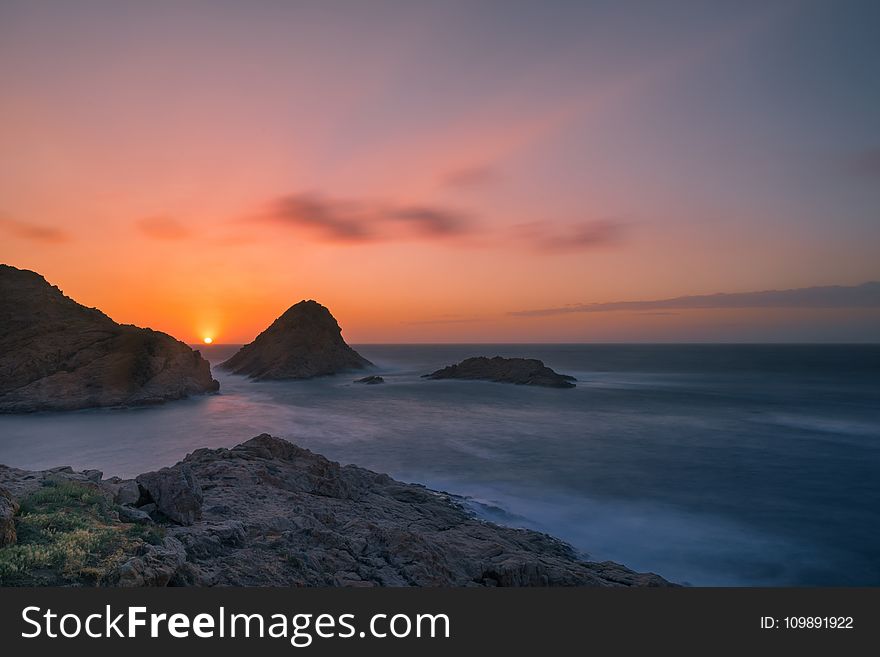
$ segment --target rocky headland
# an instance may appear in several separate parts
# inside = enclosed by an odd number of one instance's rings
[[[343,341],[340,326],[327,308],[312,300],[305,300],[294,305],[278,318],[252,342],[244,346],[232,357],[219,365],[235,374],[246,375],[255,380],[307,379],[371,367],[371,363]]]
[[[575,388],[574,377],[557,373],[538,359],[514,358],[505,358],[497,356],[492,358],[486,357],[473,357],[423,376],[429,379],[449,379],[482,380],[495,382],[558,388]]]
[[[162,332],[117,323],[97,309],[86,307],[69,298],[35,272],[0,264],[0,413],[25,412],[152,404],[218,390],[220,384],[212,378],[209,363],[187,345]]]
[[[75,472],[67,467],[35,472],[0,466],[0,583],[7,585],[217,586],[664,586],[670,584],[657,575],[635,572],[615,563],[586,561],[565,543],[539,532],[498,526],[475,518],[450,496],[351,465],[345,467],[281,439],[264,434],[230,449],[199,449],[174,466],[126,480],[106,478],[98,470]]]

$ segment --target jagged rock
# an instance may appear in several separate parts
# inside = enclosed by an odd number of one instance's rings
[[[423,376],[430,379],[457,379],[476,380],[560,388],[573,388],[576,378],[557,373],[538,359],[506,358],[497,356],[492,358],[484,357],[473,357]]]
[[[0,547],[11,545],[15,543],[17,539],[14,517],[20,507],[16,500],[7,489],[0,487]]]
[[[361,378],[354,381],[356,383],[371,385],[381,384],[385,382],[383,376],[374,375]]]
[[[83,476],[84,476],[91,481],[96,482],[100,482],[103,478],[103,472],[99,470],[93,469],[89,469],[82,471]]]
[[[209,364],[199,353],[165,333],[117,323],[97,309],[84,307],[66,296],[37,273],[0,264],[0,413],[63,410],[109,406],[151,404],[217,390],[220,384],[211,377]]]
[[[140,511],[147,514],[152,520],[156,515],[159,520],[167,520],[167,517],[160,513],[157,506],[154,502],[150,502],[137,507],[136,508]]]
[[[371,363],[346,344],[341,335],[341,328],[327,308],[312,300],[298,302],[277,319],[251,343],[247,345],[220,366],[236,374],[246,375],[255,380],[294,379],[305,379],[369,367]]]
[[[167,587],[181,570],[186,561],[186,552],[184,547],[177,539],[167,536],[161,546],[145,545],[145,553],[131,558],[121,565],[109,579],[109,583],[119,587]]]
[[[121,505],[137,505],[141,497],[141,491],[137,483],[133,480],[122,480],[115,476],[104,482],[105,487],[112,493],[114,502]]]
[[[187,551],[186,583],[202,585],[413,586],[545,586],[568,585],[626,586],[668,585],[657,575],[636,573],[618,564],[584,562],[570,546],[549,536],[529,530],[506,528],[479,520],[446,495],[353,466],[342,466],[283,440],[264,434],[231,449],[199,449],[184,460],[204,488],[204,519],[188,527],[169,527],[169,534],[179,539]]]
[[[207,522],[204,527],[193,528],[189,531],[177,531],[176,536],[186,548],[187,553],[191,558],[200,559],[217,556],[225,552],[230,548],[239,548],[245,545],[247,533],[242,522],[235,520],[231,520],[219,523]]]
[[[136,479],[137,483],[146,494],[148,502],[152,501],[160,512],[173,521],[183,525],[191,525],[202,517],[202,509],[203,495],[201,487],[188,466],[184,464],[179,464],[172,467],[140,475]]]
[[[207,586],[666,586],[670,583],[655,574],[635,572],[614,562],[588,562],[566,543],[539,532],[499,526],[476,518],[450,496],[354,466],[343,466],[284,440],[263,434],[231,449],[199,449],[174,466],[137,477],[141,492],[138,509],[119,507],[120,522],[148,522],[147,515],[164,524],[165,539],[162,545],[143,544],[100,583],[120,586],[202,585]],[[95,482],[68,468],[31,472],[0,466],[0,484],[12,491],[31,491],[53,476],[102,489],[110,499],[126,482],[117,479]]]
[[[103,481],[97,481],[81,472],[76,472],[69,466],[58,467],[40,471],[31,471],[14,468],[0,464],[0,487],[6,488],[15,499],[22,499],[35,492],[46,485],[68,482],[74,482],[101,492],[109,499],[113,498],[112,490],[107,487]],[[93,471],[88,471],[93,478]]]
[[[142,524],[153,524],[153,520],[149,513],[148,513],[141,508],[137,508],[130,506],[123,506],[121,504],[118,508],[118,514],[120,522]]]

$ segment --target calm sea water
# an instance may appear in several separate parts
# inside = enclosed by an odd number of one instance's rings
[[[562,537],[594,559],[609,559],[695,585],[880,585],[880,346],[632,345],[365,345],[357,349],[376,364],[388,383],[378,386],[353,385],[351,375],[304,382],[256,383],[218,371],[222,394],[151,408],[0,417],[0,462],[29,469],[63,465],[100,468],[108,475],[130,476],[173,463],[197,447],[231,446],[263,431],[281,436],[344,463],[353,463],[462,496],[477,513],[496,522],[537,529]],[[531,356],[580,379],[574,390],[539,389],[479,382],[421,380],[418,376],[471,355]],[[223,345],[201,350],[216,364],[235,350]]]

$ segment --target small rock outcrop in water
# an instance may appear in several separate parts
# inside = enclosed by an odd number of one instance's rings
[[[430,379],[452,379],[483,380],[487,381],[561,388],[572,388],[576,379],[570,376],[557,373],[538,359],[506,358],[496,356],[492,358],[484,357],[473,357],[423,376]]]
[[[253,341],[220,366],[236,374],[242,374],[258,380],[305,379],[371,367],[371,363],[346,344],[341,335],[341,328],[327,308],[312,300],[299,302],[287,310]]]
[[[16,496],[32,496],[44,486],[63,482],[95,488],[117,507],[117,535],[140,536],[150,531],[159,538],[147,545],[131,540],[131,550],[120,556],[97,583],[130,586],[156,585],[299,586],[668,586],[660,576],[635,572],[613,562],[585,562],[568,544],[536,531],[503,527],[477,519],[447,495],[354,466],[342,466],[284,440],[263,434],[231,449],[199,449],[174,466],[136,479],[151,494],[126,505],[121,496],[132,499],[126,480],[102,480],[99,473],[77,473],[66,467],[36,473],[0,466],[0,484]],[[163,505],[166,492],[185,491],[187,516],[176,521]],[[14,583],[28,585],[35,583],[19,572]],[[31,500],[28,515],[40,512]],[[164,482],[154,487],[155,474]]]
[[[98,310],[86,307],[65,296],[37,273],[0,264],[0,412],[24,412],[157,403],[217,390],[220,384],[211,377],[210,364],[188,346],[164,333],[130,325],[120,325]]]
[[[372,375],[355,380],[354,383],[364,384],[371,385],[382,384],[385,382],[383,377],[376,375]]]

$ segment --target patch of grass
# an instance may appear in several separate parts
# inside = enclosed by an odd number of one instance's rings
[[[134,524],[128,526],[127,533],[130,538],[135,539],[139,539],[144,542],[153,545],[159,545],[163,543],[166,532],[163,527],[154,525]]]
[[[20,513],[24,515],[31,512],[38,512],[43,513],[57,511],[86,510],[105,519],[109,519],[109,512],[113,506],[105,495],[96,488],[81,483],[65,481],[56,483],[49,481],[45,486],[21,501]]]
[[[72,482],[61,482],[45,486],[22,500],[16,523],[18,539],[16,544],[0,548],[0,585],[13,586],[83,584],[99,584],[120,564],[143,549],[146,543],[159,544],[164,537],[164,530],[160,527],[120,522],[114,504],[99,490],[88,485]]]

